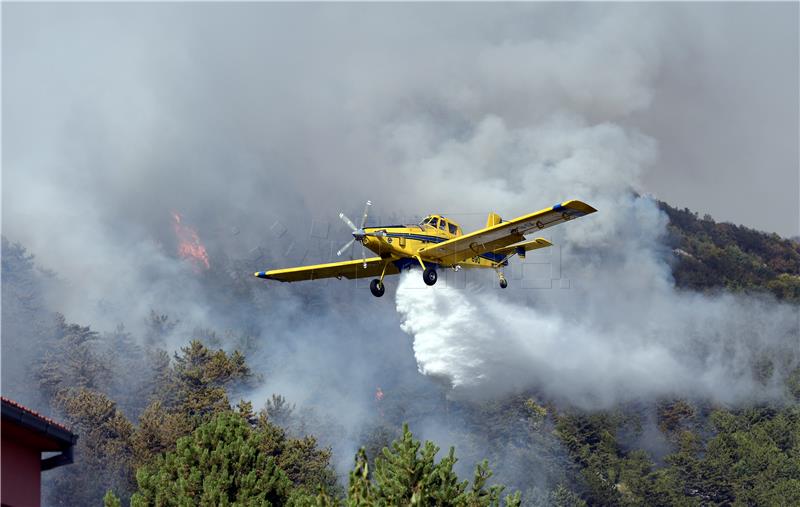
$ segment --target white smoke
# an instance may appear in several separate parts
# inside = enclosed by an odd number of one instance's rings
[[[731,403],[780,394],[779,376],[775,375],[764,385],[753,380],[752,361],[761,351],[778,352],[777,344],[791,332],[793,324],[786,309],[774,309],[765,303],[732,297],[710,298],[695,294],[656,294],[650,301],[662,313],[660,318],[650,314],[631,313],[626,321],[584,319],[576,321],[509,300],[510,295],[493,291],[474,292],[446,287],[426,291],[415,275],[404,275],[398,290],[397,307],[404,319],[402,329],[414,337],[414,349],[420,372],[449,381],[456,392],[467,396],[504,394],[518,389],[537,388],[549,397],[565,400],[585,408],[606,407],[614,403],[656,396],[695,396]],[[601,290],[591,305],[607,297]]]
[[[485,119],[463,143],[448,142],[422,163],[427,173],[446,172],[451,166],[465,168],[455,195],[477,203],[479,195],[488,195],[486,202],[502,203],[512,217],[570,198],[581,198],[598,208],[600,212],[547,231],[561,247],[551,258],[554,286],[551,290],[532,290],[529,263],[507,291],[442,286],[428,291],[413,274],[403,277],[396,295],[403,330],[414,338],[415,356],[421,373],[442,378],[463,395],[494,395],[531,387],[583,407],[604,407],[614,403],[655,396],[695,395],[726,403],[781,394],[781,374],[799,351],[796,308],[752,297],[709,296],[675,289],[668,260],[671,253],[662,245],[668,221],[652,199],[632,193],[656,153],[653,140],[610,124],[589,125],[575,118],[558,117],[534,128],[510,129],[496,118]],[[754,360],[770,357],[778,365],[769,377],[758,382],[753,376]],[[506,185],[491,185],[497,173],[504,173]]]

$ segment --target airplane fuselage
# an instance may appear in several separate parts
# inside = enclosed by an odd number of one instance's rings
[[[433,215],[425,219],[421,224],[407,225],[394,225],[363,228],[368,235],[362,241],[365,247],[383,258],[402,259],[407,259],[410,265],[416,265],[415,256],[419,255],[419,251],[434,244],[443,242],[463,234],[459,225],[441,216]],[[462,260],[454,265],[469,267],[497,268],[497,262],[503,261],[503,256],[490,253],[486,253]],[[454,266],[439,263],[439,267],[452,267]],[[371,235],[377,233],[381,236]]]

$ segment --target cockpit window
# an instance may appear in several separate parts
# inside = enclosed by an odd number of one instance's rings
[[[454,224],[450,223],[452,224],[447,224],[449,225],[449,229],[451,234],[456,235],[457,233],[457,228]]]
[[[439,227],[442,230],[446,231],[447,229],[447,222],[444,220],[440,220]]]
[[[430,221],[430,225],[435,228],[438,226],[438,219],[436,218],[431,218]]]

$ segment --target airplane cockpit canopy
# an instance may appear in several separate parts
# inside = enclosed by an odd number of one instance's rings
[[[460,235],[460,229],[459,225],[443,217],[432,215],[427,217],[426,217],[418,224],[423,227],[427,225],[448,232],[453,235]]]

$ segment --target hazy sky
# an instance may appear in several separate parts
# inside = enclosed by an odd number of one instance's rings
[[[676,38],[687,38],[695,41],[682,55],[668,58],[654,83],[654,94],[651,106],[637,114],[636,123],[659,142],[659,161],[645,179],[646,188],[672,204],[712,214],[717,220],[728,221],[790,236],[798,235],[800,228],[800,176],[798,126],[800,90],[798,84],[798,3],[724,4],[687,4],[687,26],[673,34]],[[766,203],[775,213],[764,212]]]
[[[534,124],[555,112],[577,112],[592,123],[610,122],[639,130],[657,144],[657,155],[638,189],[720,219],[787,235],[798,234],[798,4],[578,4],[448,5],[104,4],[3,4],[3,176],[4,230],[28,239],[20,227],[42,226],[51,233],[55,221],[42,215],[40,201],[53,203],[54,193],[73,191],[75,184],[92,196],[92,209],[112,220],[137,212],[143,222],[161,196],[154,188],[155,177],[174,206],[187,208],[199,200],[218,213],[256,213],[269,192],[292,194],[318,214],[369,197],[384,204],[384,212],[424,213],[437,203],[407,195],[400,200],[382,198],[396,161],[384,148],[393,126],[422,117],[452,134],[487,115],[496,115],[513,127]],[[333,195],[328,182],[352,179],[347,185],[337,185]],[[468,202],[461,211],[485,213]],[[370,186],[362,175],[381,175]]]

